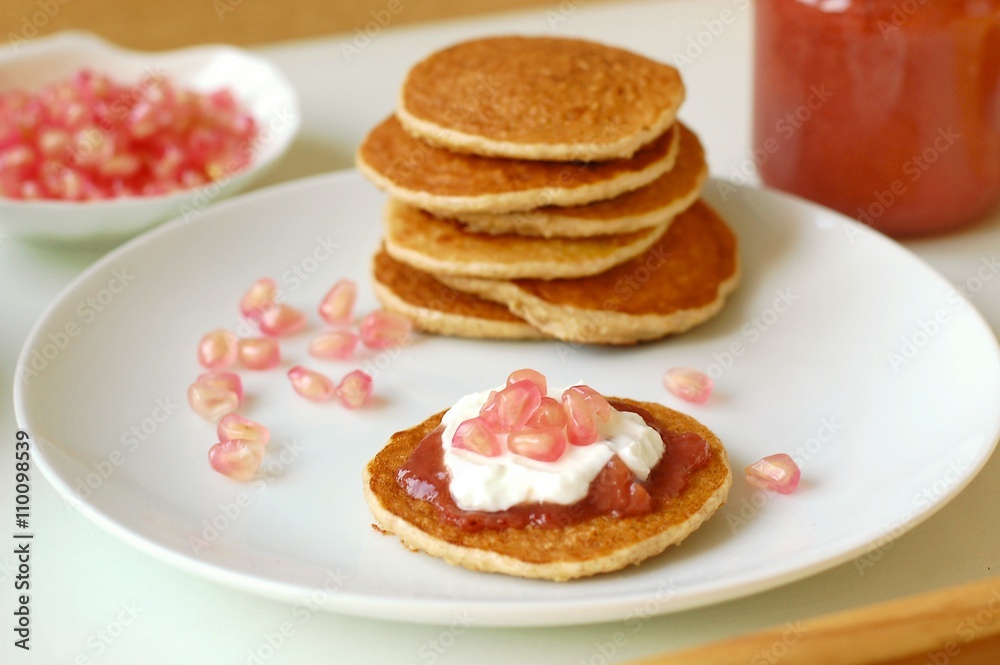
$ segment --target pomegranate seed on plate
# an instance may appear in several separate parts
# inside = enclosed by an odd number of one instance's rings
[[[592,410],[594,417],[597,422],[606,422],[610,419],[611,407],[605,397],[588,386],[584,385],[577,385],[568,389],[583,395],[585,404]]]
[[[198,415],[211,422],[217,422],[230,413],[236,411],[239,405],[239,399],[236,393],[224,387],[207,383],[195,382],[188,389],[188,400],[191,407]]]
[[[366,316],[362,321],[360,328],[360,334],[361,340],[365,346],[375,349],[381,349],[404,343],[412,332],[412,323],[404,316],[384,310],[378,310]]]
[[[452,444],[455,448],[467,450],[489,457],[494,457],[500,455],[502,451],[501,445],[493,431],[481,417],[477,417],[463,421],[458,425],[452,440]]]
[[[350,409],[355,409],[365,404],[370,398],[372,391],[372,377],[360,370],[354,370],[343,377],[343,378],[336,388],[336,394],[341,404]]]
[[[241,440],[258,444],[265,447],[270,439],[270,431],[264,426],[234,413],[229,413],[219,423],[217,430],[220,442],[235,440]]]
[[[278,296],[277,284],[273,279],[265,277],[255,281],[241,299],[239,307],[241,314],[246,317],[259,320],[263,313],[275,305],[275,301]]]
[[[197,383],[219,387],[231,391],[237,395],[238,405],[242,405],[243,401],[244,393],[241,377],[233,372],[217,371],[210,371],[199,375],[196,380]]]
[[[260,331],[266,335],[277,337],[289,336],[300,331],[306,326],[307,320],[305,313],[284,304],[278,304],[264,311],[260,320]]]
[[[581,392],[571,388],[563,392],[562,402],[567,418],[566,430],[568,442],[573,445],[582,446],[590,445],[597,440],[598,430],[594,409],[587,403],[585,395]]]
[[[508,376],[506,384],[510,385],[519,381],[526,380],[530,381],[536,385],[543,396],[547,394],[547,381],[545,376],[536,370],[525,368],[513,372]]]
[[[793,459],[788,454],[780,453],[768,456],[749,466],[745,470],[747,481],[752,485],[765,489],[773,490],[785,494],[790,494],[795,490],[799,482],[801,473],[799,468]]]
[[[210,464],[214,470],[237,481],[244,482],[252,478],[259,468],[263,458],[264,450],[263,445],[255,442],[235,439],[217,443],[210,448],[208,453]]]
[[[278,341],[272,338],[249,338],[240,341],[238,354],[241,364],[249,369],[258,370],[264,370],[276,367],[280,362],[280,351]]]
[[[321,402],[331,399],[335,392],[335,386],[329,378],[319,373],[300,366],[295,366],[290,369],[287,374],[295,391],[303,397],[312,401]]]
[[[713,382],[707,375],[693,368],[671,368],[666,371],[663,378],[664,385],[669,392],[686,401],[697,404],[705,403],[711,394],[713,387]]]
[[[201,364],[208,369],[220,369],[228,367],[236,361],[239,341],[236,335],[227,329],[216,329],[203,336],[198,345],[198,359]]]
[[[547,396],[542,398],[539,405],[526,422],[526,426],[530,428],[564,428],[567,422],[566,412],[561,404],[553,398]]]
[[[546,462],[552,462],[558,460],[566,450],[567,442],[566,436],[561,428],[542,428],[538,429],[523,429],[511,433],[507,440],[507,447],[513,453],[539,461]]]
[[[507,386],[499,391],[492,391],[480,411],[480,415],[490,428],[496,433],[506,433],[523,428],[525,424],[541,403],[542,395],[537,385],[527,380],[522,380]]]
[[[320,334],[311,341],[308,348],[310,355],[318,358],[330,360],[341,360],[350,358],[353,354],[358,342],[358,335],[348,330],[332,330]]]
[[[353,281],[346,279],[341,279],[333,286],[320,303],[318,310],[322,319],[328,323],[336,325],[350,323],[356,298],[357,286]]]

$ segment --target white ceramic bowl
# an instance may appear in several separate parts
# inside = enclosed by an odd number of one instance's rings
[[[138,82],[152,73],[168,77],[178,87],[207,92],[227,87],[256,120],[261,131],[248,169],[197,188],[162,195],[127,197],[87,202],[48,200],[26,201],[0,197],[0,228],[8,234],[41,240],[64,242],[89,241],[105,242],[122,240],[166,219],[197,215],[210,204],[240,190],[271,167],[289,147],[300,126],[297,94],[284,76],[271,63],[237,48],[226,46],[205,46],[165,52],[138,52],[120,48],[87,33],[65,32],[46,38],[39,38],[0,54],[0,91],[15,88],[33,89],[64,78],[85,67],[108,76],[120,83]]]

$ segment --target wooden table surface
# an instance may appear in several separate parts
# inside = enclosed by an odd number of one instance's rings
[[[171,0],[164,2],[138,2],[134,0],[4,0],[0,5],[0,34],[9,42],[69,29],[91,31],[126,47],[151,50],[174,48],[196,44],[222,42],[241,45],[259,44],[339,33],[367,32],[371,36],[385,28],[475,14],[557,4],[543,0],[478,0],[471,2],[460,0],[335,0],[331,2],[311,0]]]

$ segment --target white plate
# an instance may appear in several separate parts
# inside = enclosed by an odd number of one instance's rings
[[[745,276],[741,288],[718,317],[683,336],[631,348],[589,348],[551,342],[505,343],[423,336],[407,348],[324,365],[305,356],[306,333],[284,345],[285,367],[299,361],[322,368],[335,378],[360,365],[375,374],[377,404],[358,412],[306,402],[292,394],[282,371],[244,374],[250,400],[244,414],[272,427],[266,481],[239,485],[211,471],[205,458],[214,430],[187,409],[184,390],[196,375],[195,346],[202,333],[218,326],[238,327],[237,299],[254,279],[268,274],[282,282],[290,303],[311,310],[335,279],[351,277],[360,283],[359,313],[376,307],[367,278],[369,258],[378,244],[382,195],[352,172],[296,182],[214,207],[189,225],[177,220],[134,240],[87,269],[45,313],[23,350],[15,384],[16,418],[35,438],[35,462],[58,490],[85,515],[146,552],[213,580],[310,608],[415,622],[533,625],[579,623],[671,612],[761,591],[820,571],[876,548],[925,519],[958,493],[987,461],[1000,431],[1000,359],[996,339],[972,306],[941,278],[898,245],[832,212],[776,193],[709,187],[705,195],[730,221],[741,241]],[[510,370],[527,366],[542,370],[556,384],[584,380],[606,393],[657,401],[688,410],[718,433],[730,451],[737,477],[727,506],[683,545],[627,571],[562,585],[465,571],[403,549],[396,539],[375,533],[361,493],[361,468],[394,431],[410,426],[469,392],[500,382]],[[804,471],[801,487],[790,497],[753,491],[739,469],[762,456],[781,451],[795,455]],[[716,376],[716,393],[704,407],[687,407],[663,391],[662,371],[680,365],[700,367]]]
[[[229,46],[203,46],[172,51],[140,52],[120,48],[86,32],[67,32],[14,45],[0,55],[0,90],[15,88],[31,89],[63,79],[85,67],[108,75],[119,84],[139,83],[151,77],[166,77],[179,87],[206,93],[227,87],[244,108],[253,115],[259,128],[258,140],[251,146],[252,160],[248,167],[200,187],[157,196],[137,196],[85,202],[53,200],[14,200],[0,197],[0,227],[13,235],[52,242],[99,242],[120,241],[164,220],[179,216],[195,217],[208,205],[242,189],[267,172],[288,149],[300,125],[297,93],[281,72],[269,62],[242,49]]]

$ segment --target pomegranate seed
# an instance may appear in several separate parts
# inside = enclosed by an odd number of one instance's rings
[[[235,439],[217,443],[210,448],[208,454],[210,464],[214,470],[234,480],[242,482],[250,480],[258,470],[263,459],[264,449],[263,445],[252,441]]]
[[[670,393],[690,403],[701,404],[706,402],[711,394],[713,387],[713,382],[707,375],[693,368],[671,368],[666,371],[663,378],[664,385]]]
[[[237,106],[207,104],[208,95],[178,90],[166,80],[139,86],[124,86],[84,70],[72,76],[29,92],[12,88],[0,94],[0,196],[15,198],[59,199],[80,201],[169,192],[182,185],[200,184],[241,170],[249,164],[249,152],[244,148],[257,136],[256,122]],[[226,91],[216,91],[210,96],[232,96]],[[172,149],[165,165],[161,158]]]
[[[583,392],[571,389],[567,389],[562,396],[562,402],[567,418],[567,438],[569,443],[578,446],[587,446],[597,441],[598,429],[594,411],[587,402]]]
[[[578,385],[568,389],[579,393],[584,396],[584,401],[592,411],[596,422],[606,422],[610,419],[611,407],[607,400],[599,393],[588,386],[584,385]]]
[[[505,433],[522,429],[529,418],[539,407],[542,397],[537,385],[526,379],[507,386],[499,391],[492,391],[480,411],[480,415],[490,428],[496,433]]]
[[[780,453],[768,456],[749,466],[745,470],[747,481],[752,485],[765,489],[773,490],[785,494],[790,494],[795,490],[799,482],[801,473],[799,468],[793,459],[788,454]]]
[[[364,345],[373,349],[381,349],[402,344],[407,340],[412,330],[412,324],[409,319],[401,315],[383,310],[378,310],[366,316],[363,320],[360,327],[360,337]]]
[[[272,279],[265,277],[255,281],[241,299],[239,307],[241,314],[258,322],[264,312],[274,306],[278,293],[277,283]]]
[[[211,422],[217,422],[230,413],[236,411],[239,405],[239,399],[236,393],[226,388],[206,383],[196,382],[188,387],[188,400],[191,407],[199,416]]]
[[[234,413],[229,413],[219,423],[217,431],[220,442],[235,440],[240,440],[258,444],[265,447],[270,439],[270,431],[264,426]]]
[[[553,398],[547,396],[542,398],[539,405],[529,418],[525,425],[529,428],[543,429],[546,428],[562,428],[566,426],[567,420],[566,413],[563,407],[558,401]]]
[[[462,422],[458,425],[452,440],[453,447],[477,453],[484,456],[491,457],[499,456],[502,451],[500,442],[484,420],[480,416]]]
[[[342,405],[350,409],[355,409],[365,404],[369,399],[372,393],[372,377],[360,370],[354,370],[343,377],[336,389],[336,394]]]
[[[211,371],[199,375],[196,380],[197,383],[219,387],[231,391],[237,395],[237,402],[239,406],[243,403],[244,393],[242,382],[240,378],[237,374],[231,372],[217,371]]]
[[[258,370],[264,370],[274,368],[280,364],[280,350],[277,340],[270,338],[249,338],[240,341],[238,354],[241,364],[249,369]]]
[[[566,450],[567,442],[566,436],[561,428],[543,428],[541,429],[524,429],[516,431],[510,434],[507,440],[507,447],[513,453],[539,461],[546,462],[552,462],[558,460]]]
[[[331,399],[335,392],[335,386],[329,378],[319,373],[300,366],[295,366],[288,371],[288,376],[295,391],[304,398],[317,402],[322,402]]]
[[[308,348],[309,353],[314,357],[329,360],[342,360],[350,358],[353,354],[358,342],[358,336],[353,332],[346,330],[334,330],[322,333],[311,341]]]
[[[238,350],[238,337],[227,329],[216,329],[203,336],[198,345],[198,359],[201,364],[208,369],[220,369],[228,367],[236,361]]]
[[[266,335],[277,337],[289,336],[300,331],[306,326],[307,320],[305,313],[284,304],[278,304],[264,311],[260,320],[260,331]]]
[[[328,323],[336,325],[350,323],[356,298],[357,286],[353,281],[346,279],[340,279],[331,289],[322,300],[318,308],[321,318]]]
[[[512,372],[508,377],[506,385],[510,385],[519,381],[526,380],[530,381],[536,385],[543,396],[547,394],[547,382],[545,376],[539,372],[526,368]]]

